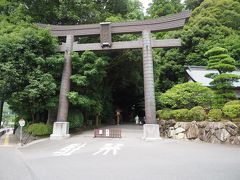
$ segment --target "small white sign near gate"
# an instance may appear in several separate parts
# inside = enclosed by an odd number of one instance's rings
[[[110,136],[110,132],[109,129],[106,129],[106,136],[109,137]]]

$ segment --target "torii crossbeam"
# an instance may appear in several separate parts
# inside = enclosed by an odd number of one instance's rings
[[[187,11],[169,16],[165,16],[154,20],[148,20],[117,23],[105,23],[85,25],[52,25],[38,24],[38,26],[49,28],[54,36],[62,37],[66,37],[66,43],[59,45],[58,52],[65,52],[65,59],[60,92],[58,113],[57,120],[54,124],[53,134],[51,135],[51,139],[57,139],[67,137],[70,135],[68,133],[69,129],[67,120],[69,101],[68,103],[67,95],[70,90],[71,62],[71,52],[75,51],[96,50],[109,50],[122,49],[143,48],[144,91],[146,122],[144,126],[144,139],[153,139],[160,138],[159,133],[159,128],[156,122],[156,110],[155,99],[154,82],[153,69],[152,48],[168,48],[181,46],[181,39],[169,39],[157,40],[151,37],[151,32],[157,32],[173,30],[181,28],[185,25],[186,21],[190,16],[192,12]],[[112,34],[122,34],[125,33],[142,33],[142,39],[132,41],[112,42]],[[74,41],[74,36],[85,36],[89,35],[100,35],[100,42],[98,43],[79,44]]]

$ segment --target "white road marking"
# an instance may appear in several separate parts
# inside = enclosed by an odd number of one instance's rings
[[[56,156],[68,156],[72,154],[74,152],[80,149],[85,147],[86,145],[86,143],[82,144],[72,144],[65,147],[61,149],[60,150],[53,153],[55,157]]]
[[[101,152],[103,156],[107,155],[108,153],[112,151],[113,155],[116,155],[118,150],[120,150],[123,145],[124,144],[112,144],[108,143],[110,144],[105,144],[104,146],[99,149],[100,150],[96,152],[91,155],[95,155],[93,156],[100,154]]]

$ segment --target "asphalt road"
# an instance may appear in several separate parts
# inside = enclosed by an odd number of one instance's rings
[[[123,130],[123,139],[99,139],[92,137],[92,132],[88,132],[83,134],[74,136],[68,139],[57,141],[53,141],[47,140],[21,148],[15,146],[11,147],[0,147],[0,180],[27,180],[29,179],[38,180],[189,180],[240,180],[240,146],[223,145],[165,139],[155,141],[151,142],[147,142],[141,139],[141,130]]]

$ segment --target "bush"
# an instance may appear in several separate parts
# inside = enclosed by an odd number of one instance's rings
[[[39,136],[50,135],[52,132],[52,126],[42,123],[36,123],[29,125],[27,129],[27,132],[35,136]]]
[[[83,115],[81,112],[77,111],[70,111],[68,115],[69,128],[72,129],[78,128],[82,126],[83,124],[83,118],[84,120]]]
[[[240,104],[235,104],[231,105],[230,103],[230,105],[226,103],[223,108],[223,112],[225,116],[231,119],[237,118],[240,117]]]
[[[222,113],[221,109],[211,109],[208,114],[208,118],[212,121],[220,121],[222,117]]]
[[[232,100],[234,101],[230,101],[225,104],[226,106],[229,105],[240,105],[240,100]]]
[[[164,109],[162,110],[158,110],[157,112],[157,116],[159,119],[168,120],[172,118],[173,112],[172,110],[168,109]]]
[[[161,106],[174,109],[178,109],[185,108],[189,109],[194,107],[197,106],[202,106],[208,108],[210,107],[213,100],[213,91],[207,87],[205,87],[199,83],[191,82],[187,82],[189,83],[185,83],[176,85],[159,96],[157,96],[157,103]]]
[[[190,110],[189,111],[188,115],[190,120],[201,121],[205,120],[206,116],[206,113],[203,107],[199,106],[195,106],[197,107],[194,107]]]
[[[188,118],[188,116],[189,110],[187,109],[179,109],[177,110],[173,110],[173,118],[176,120],[180,121],[185,120],[185,122]]]

